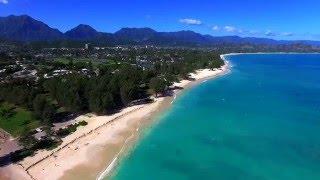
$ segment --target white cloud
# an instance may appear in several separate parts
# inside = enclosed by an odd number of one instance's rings
[[[210,28],[214,31],[224,31],[229,33],[241,35],[246,36],[259,36],[257,37],[266,36],[274,37],[287,36],[285,37],[297,36],[297,34],[290,32],[283,32],[268,30],[261,31],[257,30],[252,30],[244,29],[229,25],[223,26],[214,25],[214,26],[208,27]]]
[[[285,32],[280,35],[287,36],[293,36],[293,33],[289,32]]]
[[[276,33],[272,32],[271,30],[267,30],[265,33],[266,36],[276,36]]]
[[[8,0],[0,0],[0,4],[8,4],[9,3]]]
[[[216,31],[220,30],[220,27],[216,25],[217,26],[213,26],[212,29],[212,30]]]
[[[228,32],[235,32],[236,30],[236,28],[232,26],[225,26],[224,29]]]
[[[179,22],[184,24],[191,25],[200,25],[203,23],[201,21],[197,19],[186,18],[184,19],[180,19]]]

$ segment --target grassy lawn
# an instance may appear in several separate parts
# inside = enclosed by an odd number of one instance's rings
[[[69,62],[69,60],[68,59],[63,57],[58,57],[60,58],[55,58],[54,61],[59,62],[64,64],[68,64]]]
[[[9,133],[13,136],[16,137],[20,135],[26,130],[28,130],[36,128],[40,125],[40,121],[36,120],[33,116],[31,112],[21,108],[12,105],[7,103],[0,103],[0,127]]]
[[[73,59],[73,63],[82,62],[87,62],[87,63],[91,61],[93,66],[97,66],[104,63],[105,60],[99,60],[87,58],[75,58],[77,59]],[[56,58],[55,61],[58,62],[65,64],[68,64],[70,60],[64,57],[58,57],[60,58]]]

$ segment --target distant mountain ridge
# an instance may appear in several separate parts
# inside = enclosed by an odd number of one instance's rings
[[[313,45],[320,46],[320,41],[294,41],[276,40],[265,38],[231,36],[225,36],[217,37],[209,35],[204,35],[191,31],[165,32],[158,32],[150,28],[123,28],[114,33],[109,33],[99,32],[90,26],[89,25],[81,24],[74,28],[64,33],[61,32],[57,29],[50,27],[44,23],[26,15],[16,16],[13,15],[5,17],[0,17],[0,39],[24,42],[49,41],[73,41],[90,42],[105,45],[114,45],[119,44],[124,45],[128,44],[145,45],[155,45],[178,46],[211,46],[219,44],[239,44],[244,43],[253,44],[276,45],[300,43],[308,45]]]
[[[70,30],[63,34],[67,37],[71,39],[78,40],[86,40],[95,39],[99,37],[100,35],[100,33],[90,26],[88,25],[81,24],[76,27]]]
[[[114,33],[115,37],[119,39],[126,40],[128,40],[136,42],[144,42],[149,40],[156,36],[158,32],[150,28],[123,28],[118,31]]]
[[[34,41],[43,40],[45,39],[51,41],[49,40],[54,40],[63,38],[64,35],[58,30],[50,27],[44,23],[40,21],[38,21],[26,15],[18,16],[10,15],[12,16],[4,17],[0,17],[0,38],[19,41]]]

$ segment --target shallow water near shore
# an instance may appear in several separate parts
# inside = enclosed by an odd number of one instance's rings
[[[174,101],[171,108],[161,115],[155,126],[147,129],[133,149],[120,163],[109,178],[118,180],[127,179],[243,179],[272,179],[309,180],[320,179],[320,55],[316,54],[248,54],[244,55],[229,56],[225,57],[233,65],[231,73],[200,84],[186,91]]]

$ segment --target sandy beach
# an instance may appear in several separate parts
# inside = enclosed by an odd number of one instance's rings
[[[120,159],[134,144],[139,137],[140,130],[153,124],[154,118],[158,113],[169,107],[175,97],[181,90],[174,90],[173,96],[156,98],[153,103],[134,106],[125,108],[118,113],[108,116],[98,116],[91,114],[82,115],[76,118],[75,122],[86,120],[88,122],[88,126],[79,127],[76,132],[64,138],[62,144],[52,151],[44,150],[38,151],[34,156],[26,158],[18,164],[8,166],[0,169],[0,179],[34,179],[38,180],[43,179],[49,180],[60,179],[97,179],[109,174],[112,169],[116,166]],[[190,76],[196,81],[183,80],[173,85],[183,88],[189,87],[193,85],[229,72],[229,65],[226,60],[226,65],[219,69],[212,70],[208,69],[198,70]]]

